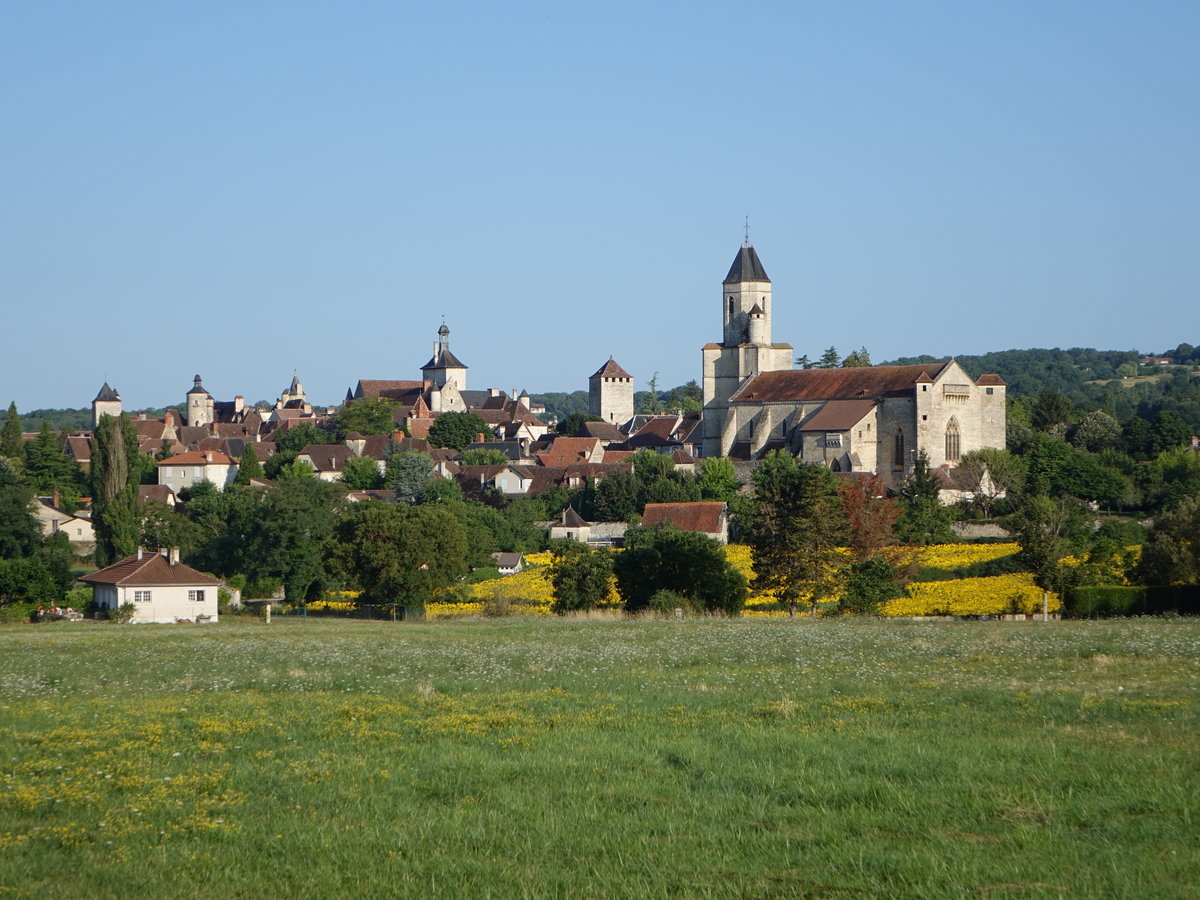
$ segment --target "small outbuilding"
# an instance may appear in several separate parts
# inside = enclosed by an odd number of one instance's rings
[[[178,562],[177,552],[161,553],[139,550],[137,554],[78,579],[93,587],[93,600],[96,607],[113,611],[128,603],[135,607],[133,623],[216,622],[218,617],[218,590],[221,580]]]

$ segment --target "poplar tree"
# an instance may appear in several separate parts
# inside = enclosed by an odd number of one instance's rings
[[[137,454],[137,431],[128,415],[124,412],[119,419],[103,415],[95,431],[91,471],[94,528],[96,537],[95,560],[98,566],[103,567],[135,552],[137,546],[139,527],[136,504],[138,490],[137,465],[131,454]]]

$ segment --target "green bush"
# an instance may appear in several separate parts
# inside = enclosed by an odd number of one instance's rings
[[[118,624],[127,624],[131,622],[136,613],[136,608],[134,604],[128,602],[120,605],[116,610],[109,610],[108,615],[109,620]]]
[[[703,606],[691,598],[673,590],[665,589],[660,589],[650,596],[649,603],[650,610],[656,613],[667,616],[675,616],[675,609],[682,609],[686,615],[690,615],[703,612]]]

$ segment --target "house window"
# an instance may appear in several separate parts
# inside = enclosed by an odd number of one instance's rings
[[[987,387],[985,390],[987,395],[993,395],[994,391],[995,390],[991,387]]]
[[[895,468],[903,468],[905,461],[905,442],[903,432],[897,428],[894,438],[893,445],[893,458],[892,463]]]
[[[205,598],[205,590],[188,590],[188,598],[189,602],[204,602]]]
[[[960,438],[959,429],[956,418],[952,417],[947,426],[945,436],[945,456],[948,462],[957,462],[960,457]]]
[[[200,467],[194,467],[194,478],[200,479],[201,475],[201,471]]]
[[[147,590],[134,590],[134,603],[149,603],[151,600],[151,591]]]

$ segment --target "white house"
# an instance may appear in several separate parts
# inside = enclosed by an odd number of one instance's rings
[[[178,562],[177,552],[169,555],[140,550],[137,554],[79,579],[93,588],[93,600],[97,607],[114,611],[128,602],[135,606],[134,623],[216,622],[218,617],[218,591],[221,581]]]
[[[169,487],[177,494],[182,489],[204,481],[210,482],[222,490],[236,480],[238,469],[237,462],[222,452],[213,450],[195,450],[173,456],[158,462],[158,483]]]

